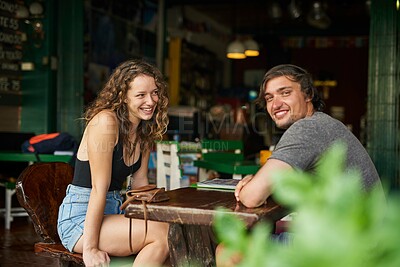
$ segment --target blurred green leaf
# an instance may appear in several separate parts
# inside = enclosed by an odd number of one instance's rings
[[[247,230],[244,222],[238,219],[231,213],[227,213],[225,209],[220,208],[214,219],[214,224],[213,224],[215,231],[219,233],[218,237],[219,241],[221,241],[229,248],[233,251],[241,251],[245,249],[247,245]]]
[[[296,215],[290,225],[289,230],[293,237],[293,241],[289,244],[271,241],[270,234],[272,228],[261,223],[249,232],[244,228],[244,224],[234,221],[239,219],[232,217],[225,219],[227,213],[221,213],[215,228],[217,235],[226,245],[229,251],[231,246],[233,251],[240,252],[243,258],[240,266],[307,267],[353,267],[400,266],[400,200],[398,196],[389,195],[386,199],[378,187],[366,193],[362,188],[361,176],[357,170],[345,170],[346,147],[340,142],[332,146],[323,156],[312,174],[296,170],[273,173],[274,184],[273,193],[275,200],[295,211]]]

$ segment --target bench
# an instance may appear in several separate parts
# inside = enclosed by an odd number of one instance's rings
[[[65,162],[67,163],[71,161],[72,156],[68,155],[63,155],[41,154],[37,155],[28,153],[16,152],[8,152],[0,151],[0,162],[17,163],[26,163],[26,165],[31,164],[40,160],[42,162]],[[12,198],[15,193],[15,181],[10,180],[8,181],[0,181],[0,186],[4,186],[6,190],[5,195],[5,208],[0,210],[0,211],[5,213],[5,229],[10,229],[11,223],[15,217],[20,216],[27,216],[26,212],[20,207],[12,207]]]
[[[13,208],[12,203],[13,196],[15,192],[15,181],[18,176],[23,169],[28,165],[28,162],[17,161],[9,160],[9,155],[1,155],[3,153],[6,151],[12,151],[21,152],[21,144],[25,141],[34,136],[36,134],[29,132],[0,132],[0,186],[5,188],[4,193],[5,194],[0,196],[4,198],[4,207],[0,208],[0,213],[4,218],[5,223],[4,226],[6,230],[9,230],[14,217],[21,216],[28,216],[24,209],[18,206]]]
[[[15,177],[18,177],[23,169],[30,164],[40,161],[45,162],[51,162],[55,161],[66,162],[71,162],[72,156],[68,155],[63,155],[41,154],[37,155],[29,153],[21,153],[21,144],[25,141],[36,135],[34,133],[14,132],[0,132],[0,175],[2,178],[0,181],[0,186],[5,188],[5,207],[0,209],[0,213],[4,214],[5,224],[5,229],[11,229],[11,223],[15,217],[24,216],[28,216],[24,209],[18,206],[13,208],[12,201],[15,192]]]
[[[84,266],[83,261],[82,254],[69,252],[61,243],[57,230],[58,209],[65,195],[67,186],[71,183],[73,176],[73,167],[67,163],[61,162],[40,162],[28,166],[20,175],[16,184],[16,192],[19,203],[27,212],[34,226],[35,232],[44,240],[34,244],[34,251],[36,255],[57,258],[59,259],[60,266]],[[111,257],[111,262],[110,266],[131,266],[134,260],[134,256],[128,257]]]

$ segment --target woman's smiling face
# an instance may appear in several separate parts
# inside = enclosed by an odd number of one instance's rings
[[[129,118],[132,123],[138,124],[142,120],[150,120],[152,117],[156,108],[159,98],[158,89],[153,78],[149,76],[143,75],[138,75],[130,84],[130,88],[127,93],[127,97],[126,102],[128,106],[129,112]]]
[[[298,120],[312,115],[313,111],[313,106],[311,102],[311,99],[307,98],[301,90],[300,84],[291,80],[285,76],[281,76],[272,79],[266,83],[264,96],[266,103],[266,107],[267,111],[276,124],[278,128],[285,129],[289,128],[292,124]]]

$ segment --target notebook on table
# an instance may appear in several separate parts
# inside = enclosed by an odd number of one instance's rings
[[[213,179],[200,182],[197,183],[197,187],[200,188],[209,188],[216,189],[231,190],[235,190],[235,188],[237,184],[240,180],[238,179],[227,179],[215,178]]]

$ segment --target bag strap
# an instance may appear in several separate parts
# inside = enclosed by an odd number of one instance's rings
[[[144,192],[152,190],[156,188],[156,185],[154,184],[147,184],[149,185],[142,186],[135,189],[130,189],[127,193],[128,196],[132,195],[133,193]]]
[[[143,248],[146,241],[147,233],[147,207],[146,202],[151,202],[158,192],[164,188],[158,188],[151,197],[151,198],[146,201],[142,200],[143,208],[144,229],[144,236],[142,246]],[[129,233],[133,230],[131,228],[132,226],[132,218],[131,221],[129,224]],[[131,240],[128,241],[132,252],[132,245]],[[133,235],[129,234],[129,238],[131,239],[133,237],[131,236]]]
[[[142,243],[142,247],[144,246],[147,235],[148,228],[147,221],[147,210],[146,201],[142,201],[144,212],[144,217],[145,229],[144,238]],[[133,252],[132,239],[132,218],[130,218],[129,227],[129,241],[130,251]]]

